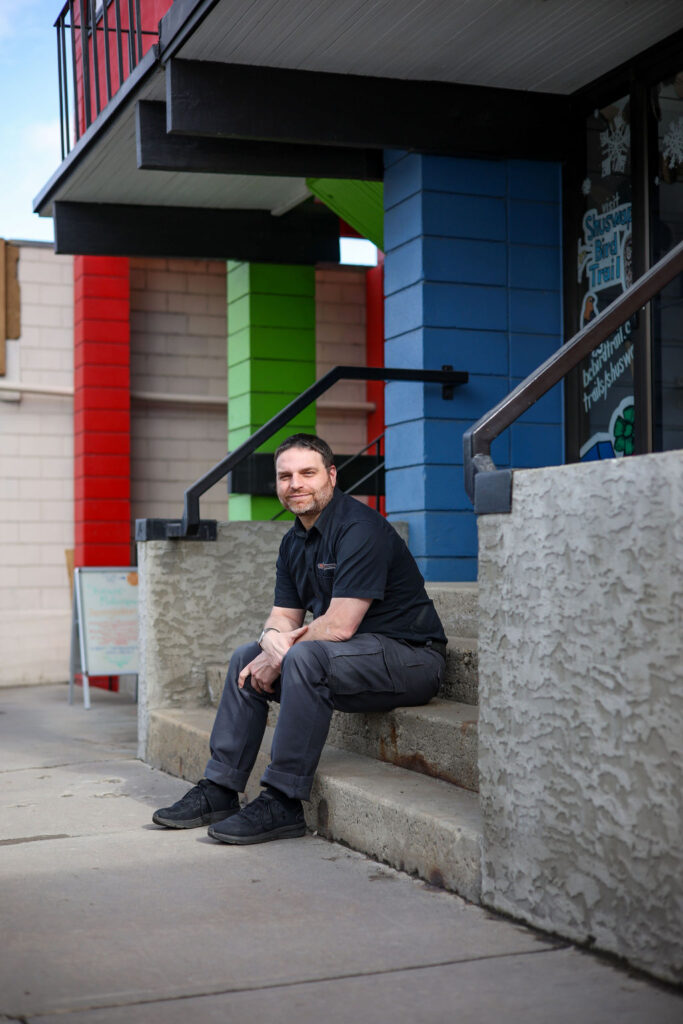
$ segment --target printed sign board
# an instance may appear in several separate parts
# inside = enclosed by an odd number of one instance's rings
[[[73,687],[77,656],[80,656],[80,668],[83,678],[84,704],[87,709],[90,705],[88,676],[126,675],[138,673],[138,573],[134,567],[113,567],[109,568],[76,568],[74,575],[74,597],[69,702],[73,703]]]

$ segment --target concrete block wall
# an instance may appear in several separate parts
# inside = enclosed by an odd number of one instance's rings
[[[140,399],[135,396],[147,392],[170,396],[177,394],[227,399],[226,319],[226,266],[225,261],[130,259],[131,352],[131,496],[132,518],[178,517],[181,513],[184,489],[222,458],[227,451],[226,405],[185,405]],[[212,488],[200,501],[203,518],[227,519],[227,492],[225,481]]]
[[[366,270],[341,266],[316,269],[316,373],[317,379],[337,365],[366,365]],[[367,421],[366,382],[346,382],[340,381],[317,402],[317,431],[337,453],[355,453],[367,443]],[[348,402],[349,408],[341,408]]]
[[[0,395],[0,595],[0,686],[61,681],[67,678],[71,607],[65,553],[74,544],[73,487],[73,404],[71,398],[14,393]],[[21,337],[7,342],[8,372],[0,381],[68,388],[73,387],[73,258],[53,255],[52,246],[20,242],[18,271],[21,294]]]
[[[683,631],[683,451],[514,473],[512,514],[479,517],[480,569],[479,701],[480,789],[483,820],[483,901],[494,908],[571,939],[592,943],[672,982],[683,983],[683,817],[680,810],[683,787]]]

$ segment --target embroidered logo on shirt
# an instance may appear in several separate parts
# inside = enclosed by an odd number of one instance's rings
[[[324,563],[322,562],[317,564],[317,568],[320,570],[332,570],[336,569],[337,565],[336,563]]]

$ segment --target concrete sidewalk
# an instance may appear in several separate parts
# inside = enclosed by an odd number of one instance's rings
[[[0,1019],[71,1024],[242,1022],[392,1024],[488,1024],[505,1019],[506,1024],[639,1024],[643,1021],[677,1024],[683,1017],[683,998],[677,993],[565,944],[557,943],[316,836],[244,848],[216,844],[201,830],[174,833],[151,825],[152,810],[181,796],[188,784],[152,770],[136,759],[136,707],[124,697],[94,690],[92,711],[68,706],[66,685],[5,690],[0,693],[0,917],[3,933],[0,961]]]

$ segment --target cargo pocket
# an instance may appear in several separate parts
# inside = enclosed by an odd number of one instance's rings
[[[387,667],[392,680],[393,690],[398,693],[410,692],[415,694],[418,703],[431,699],[438,689],[443,669],[443,659],[435,653],[421,647],[417,648],[392,638],[380,636]]]
[[[393,677],[386,660],[382,639],[376,634],[367,633],[354,636],[351,640],[338,643],[329,643],[324,646],[330,659],[330,668],[329,687],[335,694],[347,695],[365,692],[394,692],[396,688]]]

